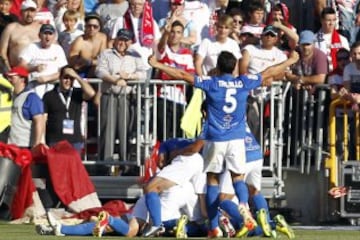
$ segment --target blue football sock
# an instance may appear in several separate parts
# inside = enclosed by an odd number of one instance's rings
[[[238,199],[240,204],[246,204],[248,203],[249,195],[247,186],[244,180],[240,180],[233,183],[233,188],[234,186],[235,193]]]
[[[260,193],[257,194],[252,197],[252,198],[255,208],[256,212],[257,211],[263,208],[264,210],[265,208],[267,212],[269,212],[268,205],[266,200],[262,194]]]
[[[230,217],[230,220],[235,229],[239,229],[243,222],[243,219],[239,212],[238,207],[233,201],[229,200],[224,200],[220,202],[220,208],[226,212]]]
[[[254,236],[263,236],[263,231],[261,227],[259,226],[257,226],[257,227],[248,233],[248,235],[249,237]]]
[[[160,201],[159,194],[155,192],[150,192],[146,194],[145,195],[145,200],[148,211],[152,221],[153,226],[160,226],[162,222],[161,221],[161,205]]]
[[[75,236],[81,236],[92,235],[93,228],[97,225],[96,224],[95,222],[87,222],[89,223],[85,223],[76,225],[61,225],[61,233],[66,235]]]
[[[271,225],[272,229],[274,229],[276,228],[276,224],[271,220],[270,215],[268,204],[264,196],[260,193],[253,195],[252,199],[255,207],[255,211],[257,211],[263,208],[264,209],[266,210],[267,214],[267,219],[269,224]]]
[[[202,237],[207,235],[208,228],[207,227],[205,224],[200,224],[202,225],[196,224],[187,224],[186,227],[188,237]]]
[[[217,185],[207,185],[207,189],[206,200],[207,210],[209,221],[209,226],[210,230],[214,229],[219,226],[218,225],[219,216],[218,212],[219,202],[219,186]]]
[[[123,219],[115,217],[109,216],[109,226],[116,232],[123,236],[125,236],[127,235],[129,231],[129,227],[128,223],[123,220]]]
[[[173,220],[168,220],[163,222],[163,226],[164,226],[166,230],[171,230],[175,227],[177,223],[177,219],[171,219]]]

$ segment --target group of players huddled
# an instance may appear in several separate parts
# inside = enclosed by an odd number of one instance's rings
[[[208,238],[257,236],[276,237],[276,230],[286,234],[288,238],[295,238],[294,232],[282,216],[278,215],[271,219],[267,202],[261,192],[261,185],[263,157],[260,147],[246,124],[246,104],[249,91],[262,85],[268,85],[275,76],[297,61],[299,57],[296,52],[292,52],[286,61],[268,68],[258,74],[250,74],[234,77],[232,73],[237,64],[237,60],[231,52],[222,51],[217,60],[216,74],[212,76],[201,77],[160,63],[152,55],[149,59],[149,64],[153,67],[159,69],[175,79],[183,79],[197,88],[203,89],[206,99],[203,104],[203,111],[204,121],[202,133],[195,139],[170,139],[161,143],[158,156],[159,171],[144,187],[144,194],[136,203],[131,213],[123,216],[111,216],[105,211],[101,212],[96,221],[70,226],[61,224],[52,214],[48,213],[49,226],[40,225],[36,227],[38,233],[42,234],[69,235],[92,235],[100,237],[104,234],[110,233],[130,237],[138,236],[151,237],[162,235],[172,235],[179,238],[208,236]],[[252,213],[248,203],[251,203]]]

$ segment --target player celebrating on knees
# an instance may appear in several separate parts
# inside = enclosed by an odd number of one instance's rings
[[[268,85],[276,75],[280,73],[290,66],[298,61],[299,57],[295,51],[291,53],[289,59],[281,63],[268,68],[259,74],[253,75],[241,75],[235,78],[233,75],[237,61],[231,52],[222,51],[217,59],[217,66],[214,72],[218,73],[216,76],[208,77],[195,76],[182,70],[170,67],[160,63],[153,57],[149,57],[149,63],[152,67],[157,68],[175,79],[182,79],[205,91],[208,109],[204,131],[206,142],[204,149],[205,171],[207,174],[207,191],[206,198],[209,223],[209,228],[208,237],[220,237],[222,234],[218,224],[219,217],[218,213],[219,199],[219,174],[224,170],[224,166],[230,171],[235,192],[240,203],[239,210],[244,219],[244,224],[248,230],[252,230],[257,225],[246,206],[248,199],[248,190],[244,180],[245,166],[246,162],[244,145],[246,118],[246,101],[250,90],[259,87],[261,84]]]

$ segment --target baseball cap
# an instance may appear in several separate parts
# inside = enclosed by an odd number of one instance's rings
[[[21,10],[25,10],[31,8],[36,9],[37,7],[37,5],[34,1],[30,0],[26,0],[22,2],[21,6]]]
[[[240,35],[244,34],[245,35],[255,36],[253,32],[249,30],[251,29],[247,28],[241,28],[240,33]]]
[[[278,34],[277,28],[275,28],[275,27],[271,25],[267,25],[263,30],[262,35],[264,35],[268,33],[271,33],[275,35],[276,37]]]
[[[184,4],[185,1],[183,0],[171,0],[171,4],[176,4],[180,5]]]
[[[97,13],[93,12],[86,14],[85,18],[85,22],[87,22],[92,19],[97,19],[99,23],[101,23],[101,19],[99,15]]]
[[[56,30],[55,29],[51,24],[43,24],[40,29],[40,33],[47,33],[45,32],[55,33]]]
[[[128,30],[123,28],[124,29],[120,29],[117,33],[117,38],[129,40],[132,40],[134,37],[134,35],[132,31]]]
[[[315,41],[316,40],[315,35],[312,31],[308,30],[305,30],[300,33],[299,42],[299,44],[313,44]]]
[[[249,25],[244,25],[241,29],[241,34],[251,34],[255,36],[258,36],[262,33],[257,29],[259,28],[255,28]]]
[[[20,66],[16,66],[11,69],[5,74],[8,76],[15,76],[17,75],[23,77],[28,77],[29,73],[28,73],[27,69],[24,69],[26,68]]]

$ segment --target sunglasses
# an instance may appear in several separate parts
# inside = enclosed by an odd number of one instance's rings
[[[349,56],[341,56],[343,57],[339,57],[335,58],[339,61],[344,60],[349,60]]]
[[[63,79],[67,79],[74,80],[74,78],[73,77],[68,75],[65,75],[64,74]]]
[[[92,28],[97,29],[101,26],[94,24],[86,24],[85,26],[89,28]]]
[[[267,33],[263,35],[266,36],[276,37],[276,35],[272,33]]]
[[[233,21],[239,24],[243,24],[243,20],[235,20]]]

